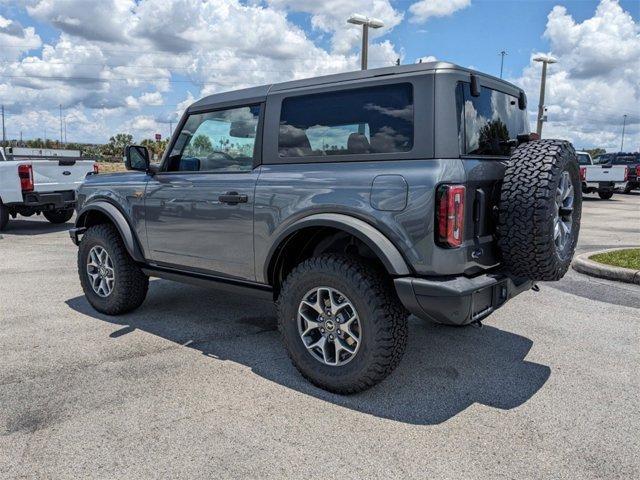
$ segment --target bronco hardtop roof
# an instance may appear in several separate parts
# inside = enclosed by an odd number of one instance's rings
[[[424,71],[425,72],[439,70],[456,70],[475,74],[483,77],[487,77],[516,89],[521,90],[516,86],[498,78],[447,62],[437,61],[431,62],[403,65],[348,72],[296,80],[213,94],[197,101],[188,108],[189,112],[205,109],[218,106],[223,107],[227,104],[231,104],[239,102],[256,103],[264,101],[269,93],[286,91],[293,89],[316,86],[327,84],[354,81],[377,77],[401,75]]]

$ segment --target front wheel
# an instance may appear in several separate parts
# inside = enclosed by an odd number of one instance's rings
[[[348,394],[364,390],[378,383],[391,373],[401,360],[407,341],[407,313],[400,303],[389,279],[382,273],[351,257],[340,255],[327,254],[309,259],[298,265],[287,277],[282,287],[278,302],[280,331],[292,362],[304,377],[319,387],[335,393]]]
[[[601,199],[606,200],[611,199],[614,193],[613,191],[602,191],[598,192],[598,194]]]
[[[65,223],[71,219],[74,213],[73,209],[62,209],[58,210],[47,211],[43,212],[44,217],[51,223],[56,224],[60,224]]]
[[[109,224],[99,224],[88,228],[83,237],[78,250],[78,271],[82,287],[89,303],[99,312],[111,315],[126,313],[140,306],[146,297],[149,282],[148,278],[130,256],[118,232],[114,226]]]

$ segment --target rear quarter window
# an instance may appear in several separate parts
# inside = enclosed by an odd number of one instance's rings
[[[578,162],[581,165],[591,165],[591,161],[590,160],[589,155],[583,154],[577,154]]]
[[[509,156],[511,149],[508,140],[515,140],[519,134],[529,134],[528,118],[526,110],[520,110],[517,97],[482,86],[479,97],[472,97],[470,89],[470,83],[460,82],[457,87],[456,94],[456,100],[458,111],[459,140],[462,153],[472,155],[484,155]]]
[[[279,127],[278,150],[280,157],[330,156],[407,152],[412,149],[414,141],[414,117],[413,88],[410,83],[397,84],[344,90],[285,98],[282,103]]]

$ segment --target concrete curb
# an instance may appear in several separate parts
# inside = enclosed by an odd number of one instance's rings
[[[625,249],[608,249],[582,254],[578,256],[573,260],[572,265],[573,269],[584,274],[601,278],[640,285],[640,270],[636,270],[602,264],[592,260],[588,257],[603,253]]]

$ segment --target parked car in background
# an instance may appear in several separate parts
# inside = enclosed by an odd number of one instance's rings
[[[576,152],[580,169],[580,175],[583,194],[592,193],[597,193],[601,199],[611,199],[616,189],[625,190],[628,174],[626,167],[620,166],[614,166],[607,163],[600,165],[593,161],[589,153],[580,151]]]
[[[619,152],[617,153],[608,153],[599,155],[595,160],[600,165],[624,166],[627,171],[627,179],[623,190],[626,194],[633,190],[640,189],[640,152],[631,153]]]
[[[18,149],[6,148],[0,156],[0,231],[4,229],[11,218],[21,215],[26,217],[42,213],[50,223],[63,223],[69,220],[73,215],[76,199],[75,192],[88,173],[97,172],[97,165],[91,160],[81,160],[79,151],[43,149]]]

